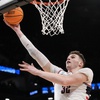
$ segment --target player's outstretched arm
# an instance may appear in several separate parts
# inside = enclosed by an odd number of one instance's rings
[[[75,84],[83,84],[83,82],[86,82],[88,78],[87,77],[85,74],[80,73],[76,73],[72,75],[62,75],[55,73],[47,72],[41,71],[43,70],[39,70],[36,68],[35,67],[32,63],[31,65],[27,63],[24,61],[22,61],[22,64],[17,64],[20,66],[20,70],[23,71],[25,71],[31,73],[33,75],[38,76],[49,81],[53,83],[55,83],[59,84],[63,86],[67,86],[71,85],[69,86],[74,85],[75,87]]]
[[[51,71],[52,64],[50,62],[45,55],[40,52],[31,42],[23,33],[21,30],[20,25],[21,24],[19,24],[15,26],[13,26],[9,24],[4,20],[4,21],[6,24],[7,25],[13,30],[15,31],[21,42],[26,49],[28,51],[32,58],[36,60],[39,65],[40,65],[42,69],[49,72],[50,71]]]

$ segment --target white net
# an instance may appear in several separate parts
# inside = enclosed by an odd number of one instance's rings
[[[48,35],[52,36],[60,34],[64,34],[63,23],[64,18],[64,14],[66,10],[69,0],[65,0],[61,1],[61,0],[60,1],[56,0],[56,2],[51,2],[51,0],[48,1],[50,2],[46,3],[45,4],[42,0],[38,1],[40,2],[39,4],[34,1],[33,2],[36,8],[39,10],[41,18],[42,24],[42,30],[41,30],[43,35]]]

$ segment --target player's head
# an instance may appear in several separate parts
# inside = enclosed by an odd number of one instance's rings
[[[78,67],[81,68],[85,66],[85,62],[86,62],[84,57],[83,54],[78,51],[74,50],[76,51],[71,51],[68,56],[67,59],[66,64],[66,68],[69,70],[73,69]]]
[[[84,56],[80,51],[74,50],[76,51],[72,51],[68,54],[70,55],[71,54],[75,54],[79,56],[83,62],[83,68],[85,65],[86,61]]]

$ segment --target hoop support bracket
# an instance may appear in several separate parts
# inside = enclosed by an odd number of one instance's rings
[[[18,7],[28,4],[34,0],[10,0],[10,2],[6,3],[2,5],[1,6],[2,2],[5,2],[2,0],[0,2],[1,2],[0,7],[0,16],[6,12],[7,12],[17,7]]]

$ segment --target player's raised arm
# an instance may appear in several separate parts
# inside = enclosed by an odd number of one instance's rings
[[[9,24],[5,21],[4,21],[6,24],[7,25],[16,32],[16,33],[24,47],[25,47],[33,59],[35,59],[39,65],[40,65],[42,69],[49,72],[50,70],[51,72],[51,67],[54,65],[50,63],[50,62],[45,55],[40,52],[31,42],[23,33],[21,30],[20,25],[20,24],[13,26]]]

